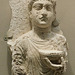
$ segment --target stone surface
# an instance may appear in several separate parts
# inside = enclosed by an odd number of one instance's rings
[[[12,11],[12,20],[11,18],[10,28],[8,32],[8,39],[7,44],[8,44],[10,49],[12,53],[12,75],[60,75],[64,72],[66,71],[67,55],[67,51],[68,49],[66,39],[63,35],[62,31],[60,30],[59,25],[56,19],[56,10],[55,12],[56,1],[54,0],[22,0],[17,0],[15,1],[11,0],[10,3],[10,4]]]
[[[29,16],[28,15],[27,4],[26,0],[17,0],[13,1],[15,0],[10,0],[9,3],[12,10],[12,15],[10,24],[10,28],[7,34],[8,37],[11,38],[16,39],[17,38],[26,32],[30,30],[30,25],[29,27],[30,23],[29,25],[29,18],[28,20]]]

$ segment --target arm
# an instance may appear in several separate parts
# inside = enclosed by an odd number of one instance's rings
[[[45,60],[43,62],[48,66],[46,67],[53,69],[54,70],[63,69],[61,70],[66,71],[66,67],[67,59],[67,50],[68,50],[66,41],[62,42],[61,42],[59,46],[60,46],[60,50],[49,50],[51,51],[47,50],[40,50],[41,55],[43,55],[42,59]],[[54,62],[54,63],[50,60],[54,60],[52,61],[56,60],[58,60],[58,63],[60,59],[60,63],[58,64],[57,65],[57,61]],[[58,58],[59,59],[57,59],[57,58]]]
[[[67,68],[66,67],[68,60],[68,45],[66,41],[63,46],[64,52],[65,54],[62,60],[62,62],[63,60],[62,65],[64,65],[64,72],[65,72]]]
[[[26,75],[26,72],[24,64],[25,66],[25,56],[27,55],[24,55],[24,50],[21,44],[23,43],[21,42],[19,42],[15,44],[12,48],[12,75]]]
[[[47,56],[52,58],[53,57],[58,57],[56,58],[64,56],[64,52],[63,51],[53,50],[39,50],[40,54],[44,56]]]

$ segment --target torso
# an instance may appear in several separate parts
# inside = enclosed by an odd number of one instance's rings
[[[34,38],[34,36],[32,36],[32,31],[29,32],[25,35],[24,36],[26,40],[25,43],[27,42],[28,43],[27,48],[26,60],[27,64],[26,69],[27,67],[26,71],[27,69],[27,75],[52,75],[53,71],[45,65],[42,61],[43,60],[42,57],[44,55],[41,55],[40,50],[42,50],[46,51],[46,50],[50,51],[55,50],[60,50],[58,51],[62,50],[62,46],[61,45],[65,42],[65,38],[61,35],[54,33],[52,33],[52,37],[48,40],[45,40]]]

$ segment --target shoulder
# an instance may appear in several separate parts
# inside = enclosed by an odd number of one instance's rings
[[[28,38],[30,37],[31,31],[28,32],[22,35],[17,39],[15,40],[15,44],[13,45],[17,46],[26,47],[28,44]]]
[[[54,38],[55,42],[56,42],[60,45],[61,44],[65,44],[66,43],[66,39],[64,35],[58,34],[56,32]]]
[[[30,37],[31,31],[28,32],[22,35],[14,41],[17,43],[18,42],[24,42]]]
[[[59,40],[61,40],[66,41],[66,40],[65,36],[60,34],[56,34],[56,38]]]

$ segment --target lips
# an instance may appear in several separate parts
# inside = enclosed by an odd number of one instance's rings
[[[38,18],[42,21],[47,21],[47,18],[46,17],[45,17]]]

